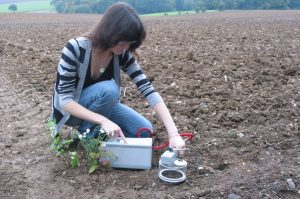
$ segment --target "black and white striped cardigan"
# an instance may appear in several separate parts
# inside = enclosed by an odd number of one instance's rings
[[[67,104],[72,101],[78,102],[82,91],[91,55],[91,42],[88,38],[82,37],[69,40],[62,50],[61,58],[57,68],[57,78],[55,84],[52,100],[52,115],[51,117],[56,123],[53,133],[53,137],[58,134],[60,130],[69,118],[70,114],[64,111],[63,107]],[[136,85],[138,89],[147,100],[150,106],[153,107],[159,102],[163,101],[160,95],[156,91],[141,69],[141,68],[131,53],[127,51],[114,60],[114,68],[119,67],[117,71],[120,72],[120,68],[127,74]],[[115,78],[117,76],[115,71]]]

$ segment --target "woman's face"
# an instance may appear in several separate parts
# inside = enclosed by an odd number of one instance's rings
[[[118,42],[113,48],[112,46],[112,52],[117,55],[121,55],[124,51],[124,50],[128,50],[131,44],[135,43],[135,41],[122,41]]]

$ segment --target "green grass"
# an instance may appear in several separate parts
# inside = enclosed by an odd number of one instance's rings
[[[164,12],[158,13],[144,14],[140,16],[165,16],[166,13],[167,15],[168,16],[176,16],[190,14],[194,14],[197,12],[193,11],[176,11],[172,12]],[[206,10],[206,12],[217,12],[217,10]]]
[[[177,11],[173,11],[175,12],[166,12],[156,13],[144,14],[141,16],[164,16],[166,14],[169,16],[174,16],[179,15],[179,12]],[[194,11],[181,11],[180,13],[181,15],[188,14],[193,14],[196,12]]]
[[[54,12],[55,10],[54,6],[52,6],[49,4],[50,0],[41,0],[39,1],[33,1],[12,3],[8,3],[0,4],[0,12],[2,13],[6,13],[11,12],[13,11],[8,10],[8,8],[11,4],[15,4],[17,7],[17,11],[15,12],[32,12],[47,11]]]

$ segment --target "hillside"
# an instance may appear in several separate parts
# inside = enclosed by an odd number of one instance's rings
[[[17,0],[0,0],[0,13],[10,12],[12,12],[8,10],[8,7],[12,4],[16,4],[17,6],[17,11],[15,12],[55,12],[55,10],[54,6],[51,6],[49,2],[51,1],[49,0],[21,0],[23,1]]]
[[[0,4],[5,4],[20,3],[32,2],[37,1],[43,1],[48,3],[51,1],[49,0],[0,0]]]

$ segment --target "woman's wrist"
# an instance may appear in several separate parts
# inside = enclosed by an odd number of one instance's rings
[[[173,133],[169,135],[169,139],[179,136],[180,136],[178,132],[178,130],[174,130],[176,131],[173,131]]]
[[[97,118],[96,121],[97,121],[96,124],[97,122],[100,126],[104,125],[102,124],[105,123],[107,119],[107,118],[101,115],[97,114]]]
[[[180,136],[179,134],[175,134],[171,136],[169,136],[169,139],[173,139],[172,138]]]

